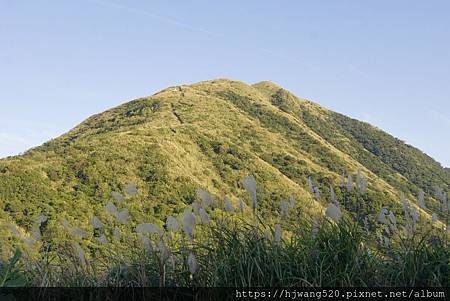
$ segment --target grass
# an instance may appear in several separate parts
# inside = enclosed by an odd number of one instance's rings
[[[243,176],[252,173],[260,184],[258,206],[267,208],[287,197],[286,192],[291,192],[299,196],[305,204],[313,198],[304,190],[306,179],[310,174],[314,183],[324,197],[330,185],[338,186],[342,172],[355,177],[359,168],[373,183],[368,192],[370,203],[397,204],[397,191],[402,191],[409,197],[423,190],[430,209],[439,215],[439,203],[434,200],[433,186],[446,187],[450,184],[450,173],[420,152],[369,126],[335,114],[311,102],[299,99],[280,88],[266,82],[253,86],[230,80],[216,80],[185,86],[173,87],[149,97],[138,99],[92,117],[64,135],[29,151],[23,155],[0,160],[0,223],[14,223],[26,232],[30,230],[32,219],[41,212],[50,218],[57,219],[64,215],[69,220],[74,217],[84,221],[100,210],[104,201],[111,197],[111,192],[119,189],[130,180],[138,186],[142,192],[134,201],[135,206],[130,208],[130,214],[138,212],[160,218],[181,210],[195,198],[195,189],[201,187],[216,195],[226,194],[238,198],[245,193],[240,181]]]
[[[250,219],[239,211],[225,212],[221,203],[214,201],[197,203],[211,218],[203,223],[197,214],[192,238],[177,227],[164,230],[152,226],[148,232],[142,231],[121,238],[117,248],[112,248],[111,244],[93,245],[83,248],[72,236],[59,246],[42,244],[38,255],[32,256],[30,249],[17,250],[12,259],[0,266],[0,279],[2,286],[80,287],[240,287],[278,286],[313,287],[321,286],[334,287],[364,287],[419,286],[450,287],[450,251],[447,232],[426,222],[416,224],[414,233],[405,234],[400,227],[389,236],[383,236],[384,240],[389,240],[389,244],[377,242],[376,230],[368,233],[351,214],[345,214],[335,222],[324,216],[311,220],[296,207],[291,209],[288,215],[267,222],[255,209]],[[103,233],[112,233],[106,222]],[[203,198],[207,199],[207,192],[203,192]]]
[[[392,286],[413,285],[449,286],[448,235],[448,191],[434,191],[434,186],[449,187],[450,172],[418,150],[368,125],[327,110],[311,102],[299,99],[278,87],[266,82],[252,86],[233,81],[218,80],[167,89],[150,97],[138,99],[90,118],[68,133],[20,156],[0,160],[0,279],[2,285],[55,286],[252,286],[272,285],[295,286]],[[171,216],[180,222],[186,207],[195,212],[196,226],[180,227],[194,231],[193,239],[181,230],[150,234],[135,232],[139,223],[153,223],[162,229],[164,219]],[[402,216],[399,194],[411,199],[420,194],[427,207],[420,210],[420,221],[414,221],[413,233],[404,233],[403,229],[410,221]],[[397,225],[377,223],[376,218],[382,207],[397,216]],[[198,198],[207,199],[207,190],[216,196],[232,196],[232,202],[199,202]],[[371,181],[370,188],[358,181],[359,191],[353,187],[361,172]],[[298,198],[293,204],[286,203],[279,209],[291,192]],[[238,207],[238,198],[246,202],[244,213],[230,206]],[[36,224],[36,216],[45,214],[47,222]],[[94,215],[98,218],[102,227],[89,224]],[[322,217],[323,208],[335,221]],[[346,189],[347,177],[351,180],[351,192]],[[105,209],[106,202],[114,204],[107,213]],[[131,181],[139,187],[139,192],[127,183]],[[432,212],[438,221],[429,223]],[[255,175],[243,182],[242,178],[249,174]],[[126,198],[115,193],[122,190]],[[12,231],[2,225],[12,225]]]

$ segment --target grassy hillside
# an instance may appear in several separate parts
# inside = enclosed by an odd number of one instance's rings
[[[227,80],[212,80],[191,85],[172,87],[150,96],[138,99],[91,117],[66,134],[20,156],[0,160],[0,236],[3,241],[2,256],[9,256],[19,239],[10,232],[10,225],[16,228],[22,238],[31,236],[37,215],[42,214],[48,218],[44,235],[55,244],[65,235],[60,220],[65,220],[94,236],[94,230],[88,220],[94,215],[107,219],[104,209],[106,203],[111,200],[119,209],[124,206],[120,194],[126,196],[126,184],[133,183],[139,192],[127,206],[133,225],[146,221],[160,224],[169,215],[178,215],[198,198],[196,190],[200,188],[210,192],[216,200],[228,196],[236,207],[241,197],[249,207],[250,200],[242,185],[242,177],[253,174],[258,182],[258,198],[261,215],[270,222],[282,201],[294,195],[300,211],[309,216],[319,215],[331,198],[330,186],[342,202],[343,209],[361,219],[368,216],[375,217],[383,206],[388,206],[395,212],[401,212],[400,193],[404,194],[417,207],[416,198],[423,189],[428,208],[419,212],[427,219],[434,212],[444,222],[443,202],[448,198],[450,171],[420,151],[369,125],[328,110],[312,102],[298,98],[287,91],[269,82],[263,82],[253,85]],[[365,194],[346,189],[349,175],[354,186],[359,172],[369,184]],[[308,189],[308,177],[316,189]],[[89,236],[83,243],[88,246],[93,237]]]

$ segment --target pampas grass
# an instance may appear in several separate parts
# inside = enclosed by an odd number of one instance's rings
[[[364,226],[360,225],[360,221],[340,207],[340,200],[332,192],[324,216],[316,216],[312,219],[296,206],[295,196],[290,195],[288,200],[280,203],[280,214],[266,219],[260,211],[250,220],[246,214],[244,202],[239,198],[239,211],[230,210],[231,200],[225,198],[223,207],[213,205],[212,197],[207,191],[197,190],[201,205],[194,201],[179,217],[167,216],[164,229],[155,223],[136,224],[126,208],[119,210],[110,201],[105,207],[108,214],[118,222],[103,223],[94,215],[89,222],[98,233],[96,239],[90,241],[85,238],[90,234],[63,219],[64,231],[71,235],[66,242],[46,248],[42,237],[29,237],[30,243],[20,259],[14,260],[14,266],[7,269],[0,265],[0,277],[13,273],[27,278],[23,285],[38,286],[230,286],[410,286],[450,286],[449,248],[446,229],[435,227],[420,219],[417,211],[403,195],[402,200],[405,219],[397,218],[392,208],[383,207],[378,214],[364,216]],[[256,180],[252,177],[245,177],[244,186],[256,210]],[[43,245],[38,256],[32,257],[32,251],[39,245]],[[400,225],[408,229],[406,234],[399,230]],[[375,226],[374,232],[367,229],[372,222]],[[127,212],[126,217],[121,216],[121,212]]]

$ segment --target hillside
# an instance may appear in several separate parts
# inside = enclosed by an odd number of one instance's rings
[[[258,184],[258,197],[262,212],[277,211],[280,201],[294,194],[298,206],[310,215],[317,214],[329,200],[330,186],[334,187],[339,198],[346,197],[349,201],[344,208],[357,214],[362,210],[374,216],[384,205],[400,210],[401,191],[414,203],[421,190],[425,191],[428,208],[421,213],[429,217],[432,212],[441,213],[440,198],[447,194],[438,189],[448,189],[450,182],[450,171],[419,150],[370,125],[328,110],[308,100],[299,98],[269,81],[250,85],[236,81],[221,79],[168,88],[149,97],[140,98],[91,117],[64,135],[28,151],[23,155],[0,160],[0,222],[16,224],[24,233],[30,231],[36,216],[42,213],[49,218],[49,226],[58,231],[56,220],[65,219],[82,228],[89,229],[88,219],[94,214],[101,217],[105,203],[112,199],[112,192],[123,193],[125,185],[132,183],[139,191],[130,205],[130,214],[135,221],[146,220],[157,222],[169,215],[176,215],[196,199],[196,189],[201,188],[210,192],[219,200],[228,195],[236,205],[239,196],[248,201],[248,197],[242,185],[242,178],[250,174],[255,176]],[[342,177],[356,179],[358,171],[368,180],[367,193],[362,197],[356,192],[347,192],[342,186]],[[308,176],[322,192],[318,202],[313,201],[314,196],[308,189]]]

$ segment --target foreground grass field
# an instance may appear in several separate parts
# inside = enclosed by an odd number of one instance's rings
[[[251,176],[245,178],[243,183],[250,196],[249,206],[241,200],[234,204],[227,196],[221,201],[216,200],[205,190],[197,190],[198,198],[177,217],[169,216],[162,227],[157,224],[143,223],[133,226],[127,209],[118,210],[110,201],[104,206],[109,218],[103,221],[94,216],[90,222],[95,230],[95,241],[85,242],[86,234],[84,230],[71,226],[67,220],[60,221],[67,231],[66,238],[57,245],[46,242],[39,229],[45,232],[46,216],[37,216],[37,226],[33,238],[25,239],[12,258],[0,265],[0,286],[78,287],[83,286],[102,287],[106,286],[123,287],[151,286],[172,287],[302,286],[306,287],[327,286],[425,286],[450,287],[450,255],[448,226],[439,221],[424,219],[407,200],[403,199],[403,217],[397,216],[387,207],[374,215],[352,214],[343,208],[342,200],[331,199],[323,215],[312,218],[300,210],[292,196],[279,204],[271,219],[266,219],[264,214],[259,212],[255,179]],[[131,184],[126,190],[130,196],[138,192]],[[115,198],[122,199],[118,193]]]

